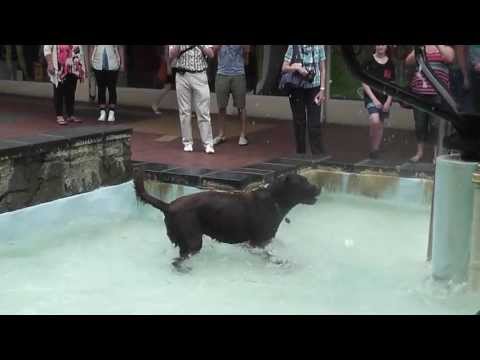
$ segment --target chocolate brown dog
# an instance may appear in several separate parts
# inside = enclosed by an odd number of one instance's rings
[[[218,241],[232,244],[245,242],[254,247],[264,247],[273,239],[282,220],[291,209],[298,204],[306,204],[313,205],[321,190],[307,181],[304,177],[297,174],[290,174],[278,179],[268,187],[249,192],[234,193],[207,191],[181,197],[169,204],[162,201],[148,194],[144,187],[143,170],[137,168],[134,175],[135,193],[140,200],[161,210],[164,214],[167,233],[172,243],[180,248],[180,257],[175,260],[173,265],[177,266],[185,259],[199,251],[202,246],[202,235],[205,234]]]

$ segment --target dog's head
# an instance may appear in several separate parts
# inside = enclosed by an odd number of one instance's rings
[[[321,192],[321,188],[317,187],[314,185],[310,184],[306,178],[295,173],[294,174],[290,174],[277,180],[271,187],[272,195],[280,202],[288,206],[299,204],[303,204],[312,205],[316,203],[316,198]]]

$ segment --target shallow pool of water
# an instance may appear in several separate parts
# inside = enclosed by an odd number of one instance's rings
[[[218,243],[205,238],[203,250],[188,263],[193,270],[186,274],[176,272],[169,264],[178,253],[166,236],[162,214],[151,206],[138,204],[134,196],[132,184],[128,183],[6,214],[0,216],[1,239],[0,244],[0,313],[5,314],[473,314],[480,306],[478,294],[470,294],[461,286],[447,288],[433,283],[430,278],[430,264],[425,262],[430,210],[428,206],[398,201],[378,200],[347,194],[323,193],[315,206],[300,205],[289,213],[291,224],[283,223],[270,249],[277,257],[287,261],[286,265],[275,265],[239,246]],[[183,188],[185,194],[196,189]]]

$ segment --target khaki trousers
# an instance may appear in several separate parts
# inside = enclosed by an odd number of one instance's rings
[[[204,146],[213,145],[212,131],[210,113],[210,91],[206,71],[198,73],[192,73],[186,72],[183,74],[176,73],[176,90],[182,137],[182,141],[184,145],[193,144],[191,117],[192,109],[195,109],[197,116],[197,122],[202,142]]]

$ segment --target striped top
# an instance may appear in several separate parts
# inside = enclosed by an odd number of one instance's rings
[[[449,68],[440,52],[438,50],[431,53],[427,53],[427,61],[432,69],[435,76],[448,90],[449,86]],[[419,71],[419,68],[417,64],[417,69],[410,83],[410,87],[414,93],[424,95],[437,95],[437,92],[431,83],[422,72]]]
[[[182,54],[182,55],[173,62],[172,67],[173,67],[190,71],[202,71],[208,69],[208,63],[204,55],[198,46],[191,49]],[[177,45],[181,51],[185,50],[193,45]],[[211,47],[213,45],[202,45],[207,47]],[[176,45],[171,45],[172,47]]]

